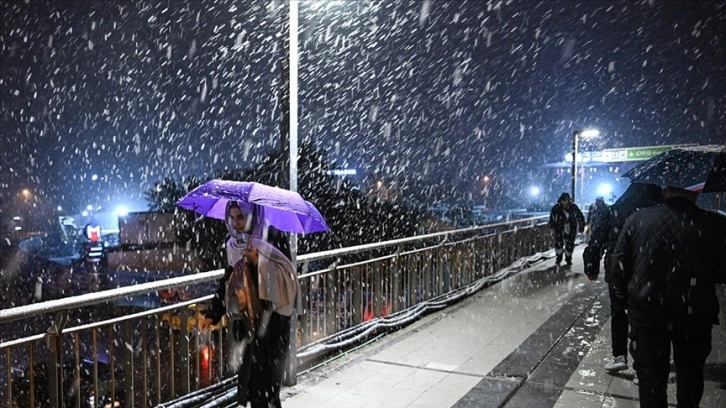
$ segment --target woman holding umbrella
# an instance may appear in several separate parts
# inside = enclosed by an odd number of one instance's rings
[[[205,314],[206,318],[199,323],[200,329],[205,330],[212,324],[218,322],[225,313],[233,317],[235,332],[240,339],[245,338],[242,364],[238,371],[239,386],[238,401],[243,407],[250,400],[252,407],[281,407],[279,396],[285,359],[289,349],[291,316],[293,309],[302,310],[299,282],[284,232],[307,234],[328,231],[329,227],[317,208],[295,192],[259,183],[213,179],[186,194],[176,205],[207,217],[224,220],[231,235],[227,243],[228,266],[210,308]]]
[[[290,259],[290,254],[285,235],[265,222],[264,208],[258,205],[235,201],[228,201],[225,220],[230,236],[226,244],[228,267],[210,307],[200,325],[202,331],[217,323],[226,312],[238,318],[234,319],[233,326],[237,339],[245,341],[242,363],[238,371],[238,403],[245,406],[248,400],[252,407],[281,407],[279,395],[284,369],[284,364],[290,341],[290,317],[299,288],[295,268]]]

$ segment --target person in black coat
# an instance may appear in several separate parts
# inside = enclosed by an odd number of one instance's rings
[[[596,224],[603,221],[607,216],[608,210],[608,206],[604,201],[603,197],[597,197],[594,203],[589,206],[586,222],[586,226],[591,233]]]
[[[550,211],[549,225],[554,230],[554,246],[556,253],[556,265],[560,264],[564,254],[567,265],[572,265],[572,254],[574,250],[574,242],[578,232],[583,232],[585,224],[585,219],[583,214],[577,205],[571,202],[570,194],[566,193],[562,193],[557,202]]]
[[[643,408],[667,406],[666,390],[670,368],[671,343],[676,369],[678,407],[697,407],[703,394],[705,361],[711,350],[711,332],[713,324],[718,324],[719,305],[714,283],[726,283],[726,218],[716,213],[703,210],[694,205],[698,193],[678,188],[666,187],[663,204],[639,210],[628,218],[618,239],[609,267],[610,278],[616,298],[625,308],[631,328],[629,336],[631,340],[630,349],[639,381],[640,404]]]
[[[598,279],[600,262],[604,252],[605,254],[605,280],[608,284],[611,316],[611,347],[613,359],[604,366],[607,372],[617,372],[628,368],[627,359],[628,321],[624,306],[617,300],[608,272],[612,253],[626,219],[637,210],[656,205],[662,201],[662,190],[658,185],[633,183],[628,188],[615,203],[608,208],[606,212],[594,217],[590,239],[588,244],[583,253],[584,271],[590,281]]]

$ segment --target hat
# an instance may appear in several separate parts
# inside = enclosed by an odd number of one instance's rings
[[[566,201],[571,201],[571,198],[569,194],[565,192],[563,192],[560,196],[558,200],[558,202],[565,200]]]

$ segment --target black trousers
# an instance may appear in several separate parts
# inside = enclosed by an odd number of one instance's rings
[[[677,408],[697,408],[703,395],[704,383],[704,376],[703,372],[706,359],[711,352],[711,325],[682,322],[675,322],[659,325],[637,326],[631,321],[630,340],[631,338],[630,350],[634,357],[634,366],[639,379],[639,395],[641,408],[659,408],[667,406],[666,388],[670,369],[670,356],[672,343],[677,381]]]
[[[566,234],[561,230],[555,230],[554,237],[555,235],[554,246],[556,253],[556,259],[558,263],[562,260],[563,252],[567,261],[571,261],[572,257],[572,254],[574,250],[576,234]]]
[[[613,357],[622,356],[627,356],[628,348],[628,336],[629,324],[627,315],[624,309],[615,296],[613,285],[608,283],[609,296],[610,300],[611,320],[611,339],[612,353]]]
[[[281,402],[279,397],[290,341],[290,317],[267,311],[257,322],[255,334],[255,338],[245,346],[242,364],[238,370],[238,403],[243,406],[249,401],[252,408],[281,408]],[[243,329],[240,333],[247,333]]]

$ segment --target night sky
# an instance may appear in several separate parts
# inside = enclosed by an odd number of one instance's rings
[[[310,138],[337,162],[404,186],[435,184],[454,196],[470,190],[483,174],[510,178],[520,187],[542,174],[538,166],[561,160],[570,148],[570,135],[575,128],[597,127],[603,134],[585,149],[687,143],[726,143],[726,20],[726,6],[720,1],[384,1],[300,2],[300,138]],[[165,177],[208,176],[215,170],[247,167],[279,144],[280,31],[275,1],[18,1],[2,0],[0,43],[0,197],[3,207],[12,206],[24,187],[37,193],[37,200],[72,207],[91,201],[140,201],[140,193]]]

